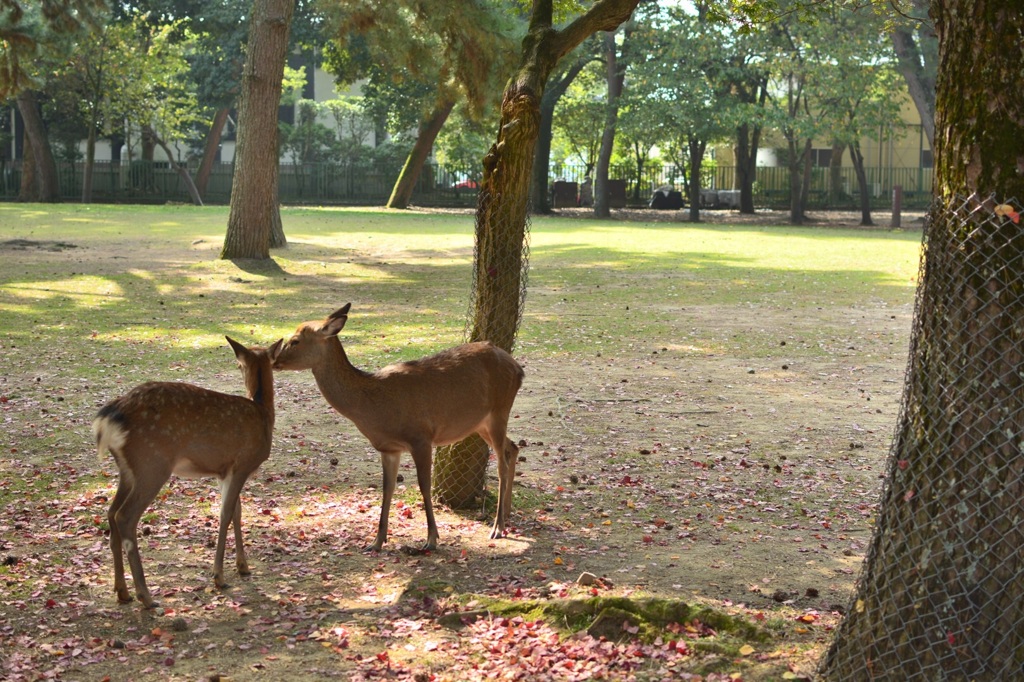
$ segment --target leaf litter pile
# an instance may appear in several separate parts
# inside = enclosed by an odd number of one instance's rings
[[[488,539],[493,512],[439,510],[440,547],[427,555],[402,550],[422,543],[427,529],[410,457],[404,455],[388,543],[380,554],[364,554],[380,513],[379,457],[351,425],[328,409],[308,373],[277,374],[278,423],[272,455],[242,491],[243,523],[252,576],[236,576],[230,533],[225,569],[230,588],[217,590],[210,579],[219,506],[215,481],[172,478],[140,523],[140,549],[157,610],[115,602],[106,515],[118,474],[109,457],[97,461],[89,426],[99,404],[147,377],[134,364],[155,366],[174,340],[158,337],[139,343],[138,357],[118,360],[109,349],[34,343],[32,336],[0,338],[4,363],[0,386],[0,562],[0,677],[6,680],[74,679],[629,680],[764,680],[808,678],[845,606],[870,535],[882,467],[898,408],[911,310],[910,293],[904,306],[865,304],[807,314],[767,305],[752,319],[734,306],[710,305],[683,311],[673,343],[635,333],[613,351],[544,353],[526,339],[516,354],[528,372],[509,430],[521,447],[509,537]],[[230,392],[241,390],[224,348],[180,364],[180,378]],[[716,350],[695,353],[687,338],[695,325],[721,337]],[[79,363],[110,363],[106,378],[78,379],[74,370]],[[744,356],[736,335],[756,339],[762,353]],[[627,315],[639,329],[651,311],[635,304]],[[540,290],[530,302],[543,310],[548,304]],[[283,332],[294,322],[282,305]],[[588,334],[583,323],[565,334]]]

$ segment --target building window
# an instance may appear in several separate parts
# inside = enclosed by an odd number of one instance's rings
[[[826,167],[830,165],[832,156],[832,149],[811,149],[812,159],[812,164],[817,167]]]
[[[921,157],[920,162],[921,168],[933,168],[933,154],[932,150],[927,149],[923,149],[921,152]]]

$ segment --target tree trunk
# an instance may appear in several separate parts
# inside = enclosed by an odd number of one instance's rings
[[[554,112],[558,101],[586,65],[593,58],[590,54],[580,56],[556,82],[547,86],[541,100],[540,108],[541,116],[535,152],[532,174],[530,200],[531,212],[535,214],[547,214],[551,212],[548,192],[550,155]]]
[[[386,206],[393,209],[407,209],[424,164],[429,155],[437,136],[443,127],[455,104],[455,100],[450,97],[446,97],[437,102],[433,111],[419,124],[417,139],[397,180]]]
[[[221,258],[228,259],[244,258],[268,259],[270,246],[285,246],[278,199],[279,165],[278,138],[278,113],[289,30],[295,6],[295,0],[255,0],[252,15],[239,104],[239,123],[228,227]]]
[[[98,123],[97,105],[94,104],[91,108],[86,147],[86,151],[83,174],[81,201],[84,204],[91,203],[93,190],[93,178],[95,162],[95,152]]]
[[[553,0],[535,0],[519,66],[504,91],[497,140],[485,157],[476,215],[473,303],[470,340],[487,340],[508,351],[512,351],[525,297],[526,252],[526,230],[530,181],[540,117],[540,103],[548,77],[561,58],[594,32],[613,30],[630,16],[639,0],[599,0],[584,14],[561,30],[553,30]],[[487,451],[465,441],[437,450],[434,469],[466,472],[462,479],[469,481],[483,481],[484,477],[474,473],[487,468]],[[435,480],[433,488],[439,499],[472,498],[481,491],[470,491],[469,495],[449,489],[451,479]]]
[[[807,139],[805,142],[802,159],[802,176],[799,205],[800,217],[802,221],[806,221],[806,213],[809,202],[810,187],[812,179],[813,161],[812,155],[813,143],[813,139]]]
[[[790,222],[794,225],[802,225],[805,217],[804,210],[806,177],[805,165],[809,160],[809,156],[811,141],[809,140],[805,143],[803,151],[801,152],[795,139],[788,139],[788,146],[789,155],[788,166],[790,181]]]
[[[831,153],[829,165],[829,204],[828,208],[836,209],[841,207],[844,193],[842,187],[842,162],[844,153],[846,146],[844,143],[833,141],[831,149]]]
[[[21,179],[18,198],[19,202],[39,202],[39,189],[36,180],[36,169],[32,146],[28,141],[27,134],[23,130],[23,154],[21,168]]]
[[[1024,426],[1024,328],[1024,291],[1019,273],[1024,272],[1024,220],[997,202],[1024,197],[1024,159],[1019,142],[1024,138],[1024,97],[1004,84],[1018,81],[1024,57],[1024,8],[1018,0],[935,0],[931,6],[941,49],[936,102],[936,201],[929,218],[907,380],[895,442],[888,463],[877,525],[849,612],[823,661],[820,671],[825,679],[976,680],[1018,680],[1024,655],[1024,525],[1024,456],[1020,447]]]
[[[740,212],[744,214],[754,214],[753,186],[756,179],[756,162],[761,132],[761,126],[746,124],[737,127],[737,145],[735,150],[736,162],[736,177],[740,192]]]
[[[860,209],[862,216],[860,225],[865,226],[870,226],[874,225],[871,215],[871,201],[866,172],[865,167],[864,158],[858,141],[850,144],[851,159],[855,170],[858,184]]]
[[[688,144],[690,161],[690,168],[688,182],[688,197],[690,205],[689,216],[690,222],[700,222],[701,184],[701,169],[707,141],[699,140],[690,140]]]
[[[906,26],[899,26],[893,31],[892,39],[897,61],[897,67],[907,84],[910,96],[915,105],[930,148],[934,149],[935,113],[935,45],[937,41],[927,17],[929,0],[913,0],[913,15],[921,20],[918,42],[911,28]]]
[[[230,109],[225,107],[216,111],[211,127],[206,137],[203,156],[195,178],[195,185],[200,198],[206,197],[209,180],[226,123],[230,113]]]
[[[164,152],[168,159],[169,164],[174,168],[179,177],[185,185],[194,205],[202,207],[203,203],[197,188],[184,164],[178,163],[174,158],[173,152],[166,143],[156,132],[149,128],[150,133],[154,141]]]
[[[35,200],[46,203],[60,202],[61,198],[57,168],[49,143],[47,133],[41,117],[35,93],[30,90],[25,90],[17,95],[17,104],[25,126],[25,135],[32,148],[32,156],[36,191]]]
[[[594,187],[594,215],[598,218],[608,218],[610,214],[610,198],[608,185],[611,156],[613,152],[619,103],[625,76],[624,64],[620,65],[617,55],[617,49],[614,32],[609,32],[604,39],[604,51],[606,59],[607,100],[605,124],[603,129],[599,154],[595,170]]]

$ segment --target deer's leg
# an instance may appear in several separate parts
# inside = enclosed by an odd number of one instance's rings
[[[505,439],[504,455],[506,462],[506,471],[507,485],[504,490],[500,508],[501,518],[501,528],[503,532],[508,524],[509,524],[512,504],[512,491],[515,479],[515,473],[519,450],[518,446],[510,439]]]
[[[114,511],[113,525],[117,525],[117,531],[126,553],[134,583],[136,595],[146,609],[157,606],[146,584],[137,541],[137,528],[141,517],[169,476],[169,472],[148,471],[143,475],[139,472],[135,472],[133,484],[118,509]]]
[[[495,454],[499,484],[495,520],[490,537],[496,539],[504,536],[511,508],[512,487],[514,480],[515,465],[518,454],[518,448],[506,436],[506,424],[504,420],[495,419],[484,435]]]
[[[234,532],[236,553],[236,564],[239,575],[248,576],[251,572],[248,565],[241,529],[241,516],[242,506],[240,493],[236,500],[234,514],[232,524],[234,528]]]
[[[418,483],[423,500],[428,529],[427,543],[422,547],[421,551],[430,551],[436,549],[439,535],[432,506],[431,493],[432,454],[432,444],[428,443],[413,446],[412,454],[417,472]]]
[[[221,482],[222,501],[214,565],[214,584],[219,588],[228,587],[223,577],[223,562],[226,544],[227,527],[238,513],[239,523],[236,527],[236,538],[240,540],[240,513],[238,509],[240,504],[239,496],[246,477],[232,470]],[[240,541],[236,550],[242,551]]]
[[[389,510],[397,481],[397,473],[401,452],[381,452],[383,500],[377,534],[373,543],[364,549],[364,551],[380,551],[387,538]]]
[[[108,523],[110,531],[109,543],[113,558],[114,572],[114,590],[119,602],[127,603],[133,600],[127,588],[124,571],[122,540],[116,519],[117,514],[124,502],[129,490],[129,486],[126,475],[120,474],[117,489],[108,511]]]

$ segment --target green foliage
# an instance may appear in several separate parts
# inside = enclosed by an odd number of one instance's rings
[[[496,121],[476,121],[470,115],[465,106],[459,106],[453,111],[446,125],[439,134],[435,144],[435,156],[439,162],[451,168],[466,168],[475,181],[479,181],[479,170],[481,166],[481,160],[491,144],[493,133]]]
[[[37,3],[20,0],[1,0],[0,5],[0,100],[5,99],[25,89],[41,87],[45,80],[45,60],[55,55],[67,54],[68,38],[84,33],[90,27],[95,26],[97,18],[102,14],[106,4],[104,0],[43,0]]]

